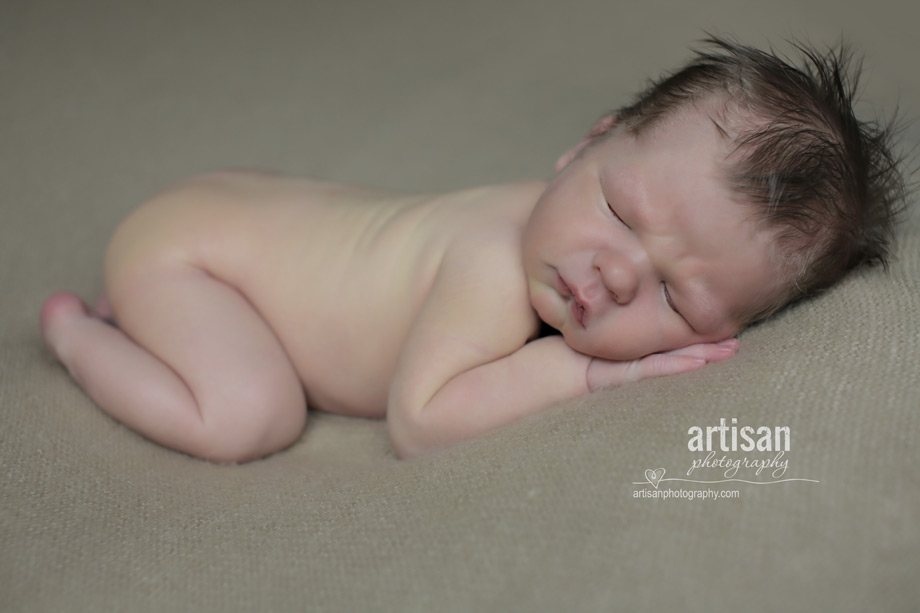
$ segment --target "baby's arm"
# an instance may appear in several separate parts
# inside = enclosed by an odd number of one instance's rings
[[[652,377],[689,371],[703,366],[706,362],[726,358],[734,353],[738,341],[699,345],[626,362],[600,360],[574,351],[558,336],[544,337],[525,344],[528,323],[494,318],[494,312],[517,313],[515,291],[503,296],[459,289],[448,271],[440,276],[419,315],[405,347],[390,394],[387,420],[392,443],[399,457],[415,456],[488,431],[561,401],[576,397],[596,389]]]
[[[519,418],[558,401],[587,393],[586,373],[590,358],[572,351],[559,337],[547,337],[527,344],[511,354],[487,361],[486,354],[465,343],[458,342],[451,347],[449,339],[437,340],[434,336],[429,340],[433,344],[427,361],[404,360],[402,369],[392,388],[387,416],[390,434],[395,450],[400,457],[413,456],[469,438]],[[429,343],[420,338],[419,349]]]
[[[445,383],[424,403],[423,395],[393,395],[388,416],[393,443],[400,457],[414,456],[483,433],[559,402],[605,387],[611,387],[647,378],[686,372],[702,367],[708,362],[724,359],[734,354],[738,342],[735,338],[719,343],[695,345],[672,352],[650,355],[636,360],[615,362],[590,357],[572,350],[558,334],[532,341],[509,355],[473,367],[456,375]]]

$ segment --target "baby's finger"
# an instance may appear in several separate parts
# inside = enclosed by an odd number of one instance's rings
[[[740,344],[739,339],[731,338],[718,343],[701,343],[668,352],[665,355],[686,356],[698,358],[708,361],[717,361],[729,358],[735,354]]]
[[[654,354],[628,364],[626,377],[627,381],[638,381],[643,379],[678,374],[691,371],[705,366],[706,362],[705,358],[683,355]]]
[[[601,360],[596,358],[590,363],[587,375],[587,379],[589,390],[612,387],[649,378],[683,373],[703,367],[706,363],[705,359],[687,356],[660,354],[654,354],[641,359],[625,362]]]

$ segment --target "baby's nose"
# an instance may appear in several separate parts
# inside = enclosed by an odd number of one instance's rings
[[[639,274],[635,264],[622,254],[612,251],[606,251],[596,254],[595,265],[600,273],[602,281],[617,303],[622,305],[631,302],[637,293],[639,282]]]

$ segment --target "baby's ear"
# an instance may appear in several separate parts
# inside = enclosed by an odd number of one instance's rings
[[[606,134],[615,126],[618,121],[618,117],[614,114],[608,114],[603,117],[593,126],[588,135],[577,144],[557,159],[555,166],[555,172],[559,172],[575,159],[582,151],[596,140]]]

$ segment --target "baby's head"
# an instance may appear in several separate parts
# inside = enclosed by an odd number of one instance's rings
[[[892,151],[892,126],[858,121],[853,111],[859,72],[845,47],[823,54],[800,46],[802,66],[794,66],[775,55],[723,39],[709,39],[712,50],[701,52],[683,69],[652,84],[630,105],[616,112],[619,122],[634,135],[644,134],[688,107],[704,108],[724,132],[732,147],[724,168],[727,185],[738,201],[749,206],[756,224],[774,234],[775,257],[785,278],[780,291],[744,316],[744,325],[760,320],[790,303],[815,294],[839,281],[849,270],[862,265],[887,264],[894,224],[903,207],[906,191],[897,156]]]
[[[611,359],[625,359],[727,337],[798,299],[822,291],[859,264],[886,263],[894,221],[905,197],[904,182],[890,148],[891,129],[857,121],[852,110],[855,81],[847,77],[849,58],[845,51],[821,55],[804,49],[805,66],[799,69],[770,54],[722,40],[712,40],[713,51],[702,53],[680,71],[653,84],[636,102],[600,120],[588,137],[559,159],[557,172],[536,205],[524,234],[523,254],[532,305],[545,322],[561,331],[569,345],[583,353]]]

